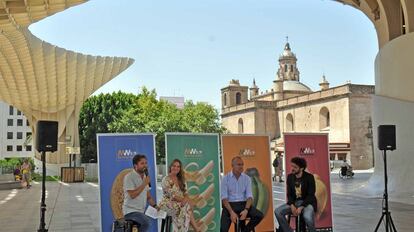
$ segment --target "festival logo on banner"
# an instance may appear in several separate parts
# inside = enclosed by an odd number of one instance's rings
[[[219,231],[220,225],[220,206],[219,169],[219,147],[218,134],[202,134],[170,133],[166,133],[166,153],[167,167],[175,159],[181,160],[183,167],[187,184],[187,191],[194,204],[194,215],[197,222],[202,231]]]
[[[268,136],[252,135],[222,135],[222,148],[224,171],[225,175],[232,170],[231,161],[233,157],[240,156],[243,160],[245,173],[251,177],[252,182],[253,204],[257,209],[263,213],[265,217],[260,224],[256,227],[256,231],[274,231],[274,216],[273,211],[271,167],[269,138]],[[234,229],[230,229],[231,232]]]
[[[316,228],[320,231],[332,231],[332,213],[331,198],[330,179],[328,134],[318,133],[309,133],[305,134],[299,133],[284,133],[285,152],[286,170],[288,174],[291,170],[291,165],[290,160],[294,157],[298,156],[306,159],[307,163],[307,169],[306,171],[314,175],[316,187],[317,209],[315,220],[316,220]]]
[[[149,173],[151,180],[151,186],[156,186],[156,172],[155,147],[154,134],[97,134],[97,141],[98,160],[99,172],[100,198],[101,220],[101,232],[112,232],[112,223],[115,219],[124,218],[122,210],[123,198],[124,194],[123,189],[123,180],[125,176],[133,170],[132,159],[137,154],[142,154],[147,157]],[[151,220],[150,232],[158,232],[158,224],[156,220]],[[152,197],[156,200],[156,187],[152,187],[150,191]]]

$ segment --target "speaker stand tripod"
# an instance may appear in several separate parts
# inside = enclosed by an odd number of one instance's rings
[[[389,211],[388,198],[388,182],[387,169],[387,165],[386,150],[387,149],[383,150],[384,168],[384,179],[385,187],[383,199],[384,202],[382,206],[382,215],[375,229],[375,232],[377,232],[381,224],[385,219],[385,226],[386,232],[397,232],[394,223],[392,219],[391,214]]]
[[[41,200],[41,204],[40,211],[41,209],[40,225],[38,231],[39,232],[48,232],[48,229],[45,228],[45,213],[46,209],[45,198],[45,186],[46,172],[45,155],[45,151],[43,151],[41,152],[42,170],[42,191]]]

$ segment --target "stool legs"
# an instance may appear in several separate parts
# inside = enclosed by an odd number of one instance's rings
[[[237,220],[235,224],[235,232],[240,232],[240,222],[238,218],[237,219]]]
[[[162,219],[161,226],[161,232],[170,232],[172,220],[173,219],[169,216],[168,216],[164,219]]]
[[[235,222],[235,232],[241,232],[242,228],[244,228],[246,221],[240,221],[238,217],[236,224]],[[255,229],[253,229],[253,232],[255,232]]]
[[[302,220],[302,215],[295,216],[289,215],[288,218],[288,223],[290,226],[291,217],[294,217],[295,219],[295,232],[299,232],[306,231],[306,225],[304,226],[305,228],[302,228],[302,224],[303,224],[301,220]]]
[[[163,232],[165,227],[165,219],[162,219],[161,224],[161,232]]]

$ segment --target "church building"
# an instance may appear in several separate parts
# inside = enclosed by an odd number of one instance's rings
[[[283,153],[284,149],[283,132],[296,132],[301,133],[320,132],[329,134],[329,146],[331,163],[340,163],[334,161],[346,159],[355,169],[368,169],[374,166],[371,114],[371,99],[374,92],[374,85],[359,85],[348,83],[334,87],[330,87],[326,77],[322,77],[319,90],[313,91],[300,81],[300,74],[297,64],[297,57],[291,50],[289,42],[287,42],[282,53],[279,58],[279,67],[271,88],[261,92],[254,79],[250,88],[240,84],[238,80],[231,80],[228,86],[221,89],[222,110],[221,115],[223,125],[230,133],[245,134],[270,134],[271,141],[272,157],[278,152]]]

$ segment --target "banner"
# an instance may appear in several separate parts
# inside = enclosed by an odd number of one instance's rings
[[[101,224],[101,232],[111,232],[113,220],[124,217],[122,212],[123,196],[123,182],[124,176],[133,170],[132,158],[137,154],[141,154],[146,155],[148,163],[149,175],[151,178],[151,187],[150,193],[156,202],[156,179],[155,144],[154,140],[155,138],[153,134],[97,134],[97,144],[99,173]],[[158,224],[156,220],[151,220],[150,232],[158,232]]]
[[[318,231],[332,231],[332,213],[331,196],[330,179],[328,134],[316,133],[298,134],[300,133],[285,133],[284,136],[285,149],[286,173],[289,173],[291,169],[291,165],[290,160],[294,157],[298,156],[306,159],[307,163],[307,169],[306,171],[314,175],[316,185],[317,211],[315,217],[315,224]]]
[[[245,173],[251,177],[252,183],[253,205],[264,214],[264,218],[254,230],[258,232],[267,231],[274,231],[273,200],[271,165],[269,138],[268,136],[249,135],[222,135],[222,148],[224,172],[225,175],[232,170],[231,161],[233,157],[238,156],[243,157]]]
[[[219,145],[218,134],[186,134],[166,133],[166,165],[169,166],[174,159],[179,159],[182,163],[187,183],[187,191],[194,204],[194,215],[197,222],[202,231],[220,231],[220,213],[221,203],[220,199],[219,170]]]

